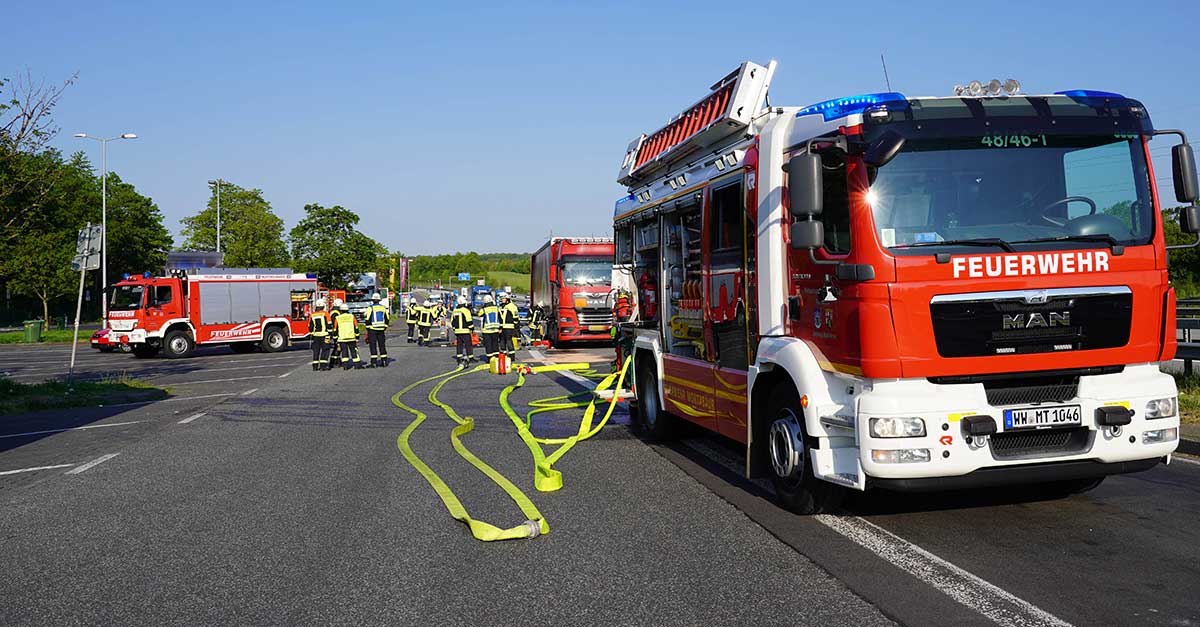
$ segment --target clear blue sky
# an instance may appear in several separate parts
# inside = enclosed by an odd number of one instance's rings
[[[792,3],[616,2],[362,3],[156,3],[36,2],[9,6],[0,45],[0,75],[25,72],[53,82],[78,73],[55,115],[63,131],[55,143],[66,152],[84,149],[99,167],[99,145],[70,138],[73,132],[111,135],[136,131],[140,140],[110,144],[109,166],[156,201],[177,234],[180,219],[205,205],[208,179],[219,177],[261,190],[291,229],[306,203],[339,204],[360,213],[362,229],[392,249],[413,253],[533,250],[546,235],[608,235],[613,201],[624,192],[614,181],[625,147],[636,134],[657,128],[743,60],[780,61],[771,95],[772,104],[801,106],[829,98],[884,89],[878,54],[886,53],[893,88],[912,95],[948,95],[956,81],[1015,77],[1033,94],[1080,87],[1120,92],[1145,102],[1157,127],[1182,127],[1200,144],[1200,84],[1195,79],[1200,2],[1151,0],[1129,3],[1018,1],[998,2]],[[1170,174],[1165,137],[1154,151],[1159,177]]]

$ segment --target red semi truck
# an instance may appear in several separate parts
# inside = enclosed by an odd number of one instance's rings
[[[564,342],[580,341],[609,340],[612,320],[610,293],[614,246],[612,238],[552,238],[532,256],[531,271],[531,307],[543,306],[546,319],[546,336],[554,347]]]
[[[189,355],[197,345],[223,344],[238,352],[249,352],[259,347],[268,352],[283,350],[291,340],[307,338],[309,316],[318,284],[314,275],[297,274],[288,269],[244,269],[221,268],[193,270],[164,277],[155,277],[148,274],[127,276],[113,287],[106,324],[111,342],[127,345],[135,356],[145,358],[162,353],[171,359]]]

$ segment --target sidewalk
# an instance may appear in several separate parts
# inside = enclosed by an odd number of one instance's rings
[[[1178,449],[1179,452],[1200,456],[1200,424],[1181,424],[1180,437],[1180,441]]]

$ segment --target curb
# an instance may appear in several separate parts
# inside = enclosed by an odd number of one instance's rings
[[[1183,438],[1179,439],[1179,445],[1176,452],[1192,455],[1200,456],[1200,441]]]

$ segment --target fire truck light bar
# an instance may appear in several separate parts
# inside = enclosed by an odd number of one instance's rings
[[[1061,95],[1076,98],[1126,98],[1121,94],[1111,92],[1091,90],[1070,90],[1055,92],[1056,95]]]
[[[907,99],[901,92],[884,92],[847,97],[820,102],[806,107],[797,112],[796,117],[822,113],[824,121],[829,121],[834,119],[864,112],[867,109],[879,105],[902,102],[907,103]]]

